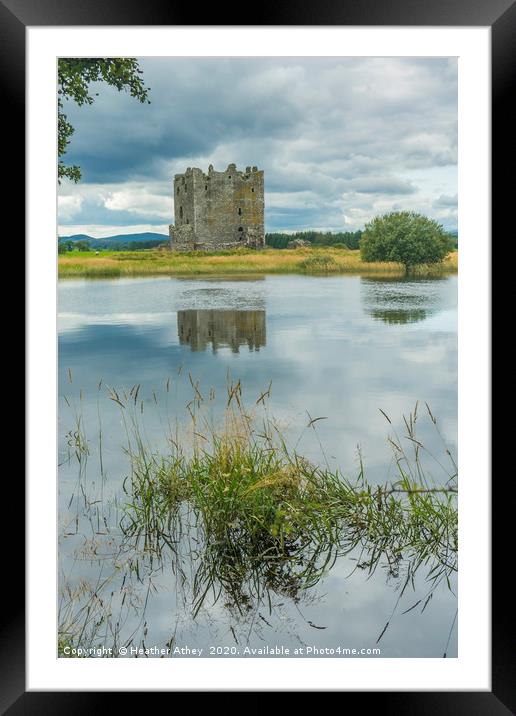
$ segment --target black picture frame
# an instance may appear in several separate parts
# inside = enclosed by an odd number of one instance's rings
[[[516,37],[516,0],[389,0],[361,0],[349,1],[319,0],[315,4],[284,0],[281,4],[264,0],[253,7],[252,20],[217,3],[203,6],[203,25],[251,25],[472,26],[490,27],[492,42],[492,235],[503,235],[503,228],[509,227],[510,193],[514,193],[511,175],[514,171],[514,117],[509,110],[514,81],[514,41]],[[3,155],[9,178],[8,210],[19,217],[25,215],[24,196],[25,99],[25,31],[28,26],[165,25],[179,26],[198,25],[199,10],[192,5],[161,0],[16,0],[0,0],[0,47],[2,96],[4,100],[4,118],[7,122]],[[505,490],[495,484],[492,499],[493,509],[492,692],[371,692],[346,695],[346,707],[350,706],[349,698],[359,696],[360,708],[379,708],[383,714],[457,714],[500,716],[516,712],[516,641],[514,637],[514,597],[506,584],[510,518],[510,501]],[[90,713],[107,708],[120,693],[70,692],[25,692],[25,617],[22,588],[24,573],[19,563],[20,539],[17,535],[16,545],[8,556],[9,581],[4,583],[3,597],[8,602],[2,610],[0,665],[0,708],[2,713],[17,714],[48,713]],[[12,501],[19,506],[25,502],[22,482],[12,481]]]

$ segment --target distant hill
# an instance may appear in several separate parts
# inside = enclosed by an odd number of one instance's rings
[[[90,248],[94,250],[108,249],[111,250],[122,250],[126,249],[135,250],[152,248],[169,241],[169,235],[152,232],[142,232],[144,233],[126,234],[122,234],[99,238],[95,238],[85,234],[78,234],[66,236],[60,236],[58,240],[60,245],[67,243],[87,242]]]
[[[110,236],[99,239],[83,234],[78,234],[66,236],[60,236],[58,241],[72,241],[74,242],[82,240],[92,242],[96,242],[100,241],[105,242],[114,242],[127,243],[147,241],[165,241],[169,239],[168,235],[152,232],[142,232],[144,233],[124,234]]]

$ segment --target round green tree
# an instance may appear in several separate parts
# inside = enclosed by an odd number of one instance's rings
[[[407,271],[417,265],[439,263],[449,254],[453,247],[450,237],[439,223],[422,215],[412,212],[393,212],[373,219],[366,224],[360,241],[361,259],[368,262],[397,262],[403,264]]]

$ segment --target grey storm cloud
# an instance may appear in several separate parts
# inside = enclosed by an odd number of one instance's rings
[[[440,208],[456,207],[458,199],[457,194],[453,196],[440,195],[433,203],[433,207]]]
[[[367,194],[377,194],[396,195],[411,194],[417,190],[410,182],[397,179],[394,177],[366,177],[368,176],[355,179],[349,182],[349,186],[350,190]]]
[[[434,216],[452,228],[456,225],[457,159],[457,62],[455,58],[144,58],[140,60],[152,104],[143,106],[126,94],[102,85],[92,89],[98,94],[93,105],[79,108],[71,103],[64,109],[76,129],[65,161],[81,165],[84,180],[77,186],[65,181],[60,188],[60,226],[165,226],[173,220],[170,181],[174,174],[192,166],[223,168],[233,161],[240,167],[256,164],[265,170],[266,192],[266,223],[269,230],[314,228],[353,229],[396,204]]]

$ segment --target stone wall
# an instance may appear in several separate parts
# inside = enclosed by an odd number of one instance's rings
[[[199,168],[188,168],[185,173],[176,175],[174,179],[174,202],[175,224],[170,226],[171,248],[177,250],[188,250],[199,249],[212,250],[242,246],[261,248],[265,245],[264,232],[264,173],[255,167],[247,167],[245,172],[237,171],[235,164],[230,164],[224,172],[216,172],[210,164],[207,175]]]

